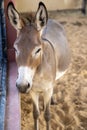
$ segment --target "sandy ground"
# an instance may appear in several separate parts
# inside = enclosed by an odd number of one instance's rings
[[[57,105],[51,106],[51,120],[50,124],[51,126],[51,130],[87,130],[87,16],[85,16],[78,12],[73,12],[75,13],[69,12],[65,13],[63,12],[61,13],[56,12],[52,13],[48,13],[50,17],[55,19],[62,23],[66,31],[66,33],[69,43],[71,49],[71,53],[72,57],[70,66],[67,72],[61,79],[57,81],[54,90],[54,94],[53,96],[57,103]],[[22,116],[21,127],[22,125],[22,130],[34,130],[33,124],[32,107],[32,102],[30,96],[31,95],[21,95],[21,101],[22,111],[21,109]],[[43,110],[41,105],[40,107],[40,112],[41,112],[39,120],[40,126],[40,130],[46,130],[45,126],[45,122],[43,116]],[[40,104],[42,104],[42,101],[40,101]]]

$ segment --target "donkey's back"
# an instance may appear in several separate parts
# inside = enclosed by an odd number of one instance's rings
[[[64,73],[67,69],[70,62],[70,48],[68,46],[65,32],[63,26],[58,22],[54,20],[50,19],[49,18],[47,25],[44,30],[42,35],[42,39],[45,40],[46,40],[53,46],[55,54],[56,66],[56,79],[59,79]]]

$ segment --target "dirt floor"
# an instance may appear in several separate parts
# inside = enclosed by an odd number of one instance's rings
[[[54,94],[53,96],[57,103],[57,105],[51,106],[51,120],[50,124],[51,126],[51,130],[87,130],[87,16],[85,16],[79,12],[65,12],[67,13],[61,12],[54,12],[50,13],[49,14],[50,17],[55,19],[62,23],[66,31],[66,33],[69,43],[71,50],[71,63],[69,68],[67,72],[61,79],[57,81],[54,90]],[[21,109],[22,116],[21,127],[22,125],[22,130],[34,130],[33,122],[32,109],[32,102],[30,96],[31,95],[22,95],[21,97],[21,101],[22,111]],[[40,108],[40,112],[41,112],[39,120],[40,130],[46,130],[46,127],[45,122],[43,116],[43,110],[41,105]]]

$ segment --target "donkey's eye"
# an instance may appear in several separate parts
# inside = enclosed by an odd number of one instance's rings
[[[39,56],[41,49],[41,47],[36,47],[32,52],[32,57],[38,58],[37,57]]]
[[[15,46],[14,48],[15,53],[18,57],[19,53],[19,51]]]
[[[40,48],[34,53],[36,54],[40,52],[41,50],[41,48]]]
[[[17,52],[17,50],[14,46],[14,51]]]

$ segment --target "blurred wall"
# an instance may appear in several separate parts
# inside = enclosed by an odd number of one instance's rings
[[[81,7],[82,3],[82,0],[15,0],[15,2],[16,6],[20,13],[21,12],[36,11],[39,1],[43,1],[45,4],[48,10],[52,10],[65,9],[71,9]]]

